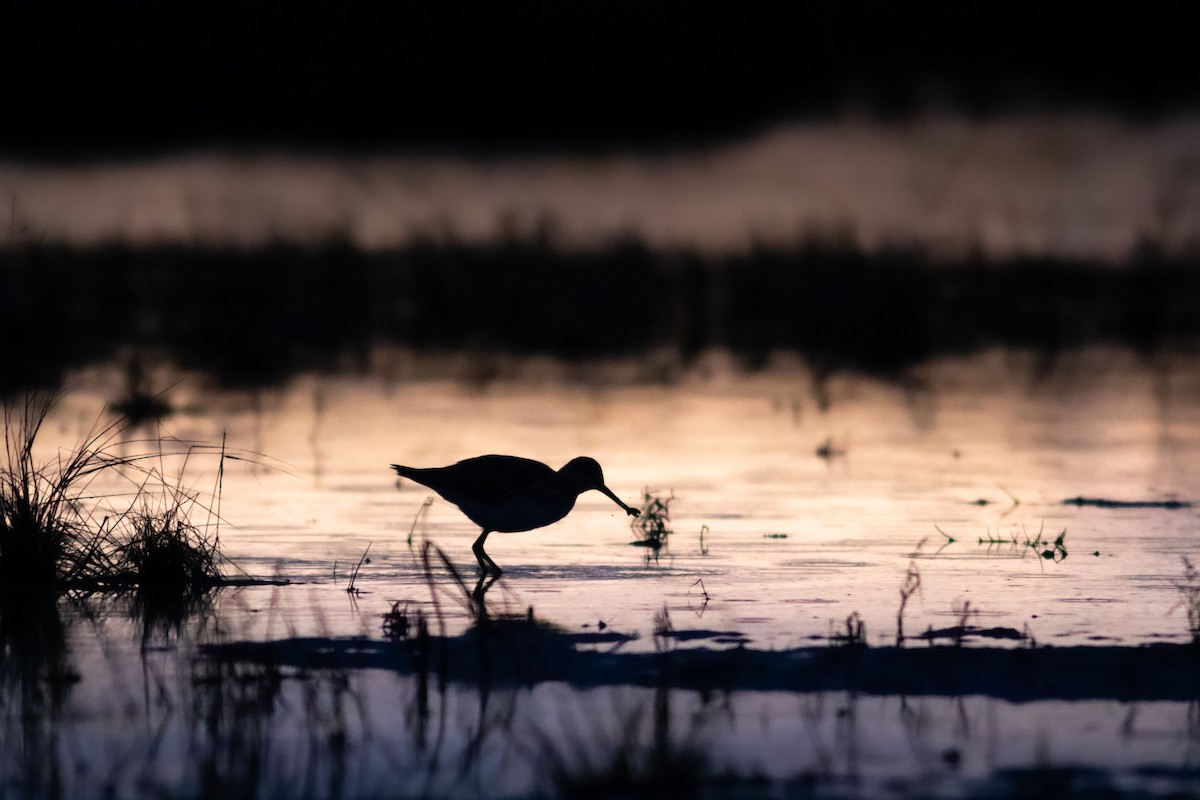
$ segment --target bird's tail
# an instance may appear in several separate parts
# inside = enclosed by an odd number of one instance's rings
[[[405,477],[412,478],[416,470],[413,468],[397,464],[390,464],[391,468],[400,476]]]

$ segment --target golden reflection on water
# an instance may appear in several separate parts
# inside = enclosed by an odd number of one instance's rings
[[[476,383],[406,373],[300,377],[277,389],[243,393],[212,390],[187,380],[170,393],[180,412],[161,423],[164,434],[229,445],[264,457],[226,465],[221,502],[224,553],[243,569],[265,578],[277,573],[301,586],[231,592],[220,601],[257,611],[246,618],[247,633],[270,623],[297,632],[379,635],[379,616],[397,600],[423,605],[431,597],[416,549],[426,539],[443,549],[465,575],[475,570],[469,545],[478,532],[456,508],[440,499],[413,525],[428,490],[395,480],[388,463],[437,466],[482,453],[515,453],[559,466],[581,453],[601,461],[609,487],[632,505],[644,491],[673,496],[671,542],[656,563],[635,547],[625,515],[600,493],[586,493],[566,520],[539,531],[492,536],[488,551],[506,570],[486,599],[498,608],[535,609],[540,617],[572,629],[600,623],[643,637],[633,647],[650,648],[653,614],[667,606],[677,627],[741,633],[757,647],[795,647],[859,612],[871,643],[894,640],[900,586],[915,552],[923,589],[905,611],[909,634],[956,624],[963,601],[969,601],[979,624],[1029,630],[1041,642],[1079,644],[1105,637],[1128,643],[1187,637],[1173,582],[1183,573],[1179,555],[1195,553],[1196,509],[1105,509],[1062,505],[1077,496],[1130,500],[1200,499],[1200,371],[1185,357],[1140,361],[1128,353],[1098,350],[1065,355],[1054,363],[1004,351],[939,362],[892,382],[841,374],[818,386],[809,372],[791,363],[746,375],[714,357],[673,384],[555,378],[550,372]],[[56,415],[58,444],[69,445],[95,417],[108,387],[102,375],[66,399]],[[1065,531],[1068,559],[1051,562],[1012,540]],[[198,458],[188,465],[187,478],[201,492],[214,486],[215,461]],[[342,589],[368,544],[370,558],[357,579],[364,593],[352,604]]]

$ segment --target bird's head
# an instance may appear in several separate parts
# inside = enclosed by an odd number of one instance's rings
[[[560,469],[559,473],[573,490],[579,493],[590,490],[597,490],[603,493],[616,503],[631,516],[638,516],[640,512],[621,501],[605,484],[601,466],[596,460],[589,457],[581,456],[570,461]]]

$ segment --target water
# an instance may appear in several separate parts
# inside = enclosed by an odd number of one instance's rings
[[[584,494],[569,518],[545,530],[491,536],[488,552],[507,570],[496,591],[518,611],[530,606],[568,628],[601,620],[638,631],[664,603],[699,610],[699,578],[712,599],[703,610],[704,627],[739,631],[761,647],[791,647],[857,610],[871,624],[873,638],[887,638],[908,561],[917,553],[924,591],[908,610],[912,630],[943,626],[956,600],[968,600],[992,621],[1020,629],[1028,623],[1037,639],[1078,645],[1098,635],[1127,644],[1187,636],[1174,589],[1198,514],[1193,508],[1096,508],[1062,503],[1079,496],[1131,501],[1200,500],[1200,379],[1188,359],[1145,365],[1127,353],[1098,351],[1078,354],[1049,370],[1031,358],[999,352],[930,366],[901,386],[845,375],[816,390],[807,371],[783,364],[762,374],[744,375],[715,359],[679,385],[571,382],[525,376],[478,385],[403,377],[302,377],[275,391],[179,395],[186,412],[164,423],[163,433],[250,450],[277,459],[226,464],[222,501],[224,553],[254,576],[281,575],[299,586],[292,594],[341,634],[349,611],[338,589],[369,544],[372,552],[358,584],[377,604],[427,595],[408,537],[436,542],[465,573],[475,569],[469,545],[479,532],[451,505],[439,499],[414,523],[429,490],[394,478],[388,463],[435,466],[487,452],[520,454],[558,466],[580,453],[598,458],[615,493],[634,505],[645,489],[672,500],[670,547],[648,565],[621,510],[598,493]],[[1010,539],[1052,538],[1065,529],[1068,559],[1048,562]],[[197,489],[212,490],[214,462],[197,459],[187,473]],[[70,403],[97,408],[85,390]],[[834,454],[822,459],[816,451],[828,441]],[[1003,538],[1008,544],[980,545],[979,538]]]
[[[532,359],[470,374],[381,351],[366,374],[299,375],[279,388],[241,391],[208,387],[200,376],[157,373],[179,411],[162,423],[162,434],[229,446],[248,460],[226,461],[220,494],[222,551],[240,571],[290,584],[226,588],[179,628],[144,632],[119,603],[60,604],[67,670],[78,681],[56,682],[45,658],[34,659],[36,678],[6,684],[2,796],[38,794],[31,764],[44,749],[70,794],[112,784],[119,796],[245,786],[252,796],[509,796],[578,793],[577,780],[608,781],[618,754],[630,754],[645,782],[694,776],[707,791],[838,796],[1021,794],[1029,785],[1195,791],[1199,782],[1196,697],[1127,702],[1116,692],[1100,697],[1013,702],[998,692],[905,695],[854,691],[780,691],[738,675],[733,692],[645,684],[614,671],[597,686],[557,681],[491,685],[452,677],[443,689],[388,661],[369,668],[304,666],[292,661],[215,663],[196,653],[204,642],[383,639],[383,616],[394,604],[437,620],[433,633],[455,637],[474,629],[470,603],[435,558],[430,581],[421,558],[423,542],[433,542],[470,581],[474,526],[440,498],[419,515],[428,490],[394,478],[389,462],[432,467],[486,452],[520,454],[558,466],[579,454],[597,458],[613,491],[634,506],[645,491],[670,498],[672,536],[656,560],[636,546],[624,513],[599,493],[585,494],[567,519],[541,531],[491,536],[487,551],[506,571],[483,597],[490,617],[533,615],[567,634],[620,633],[630,639],[577,648],[621,658],[694,650],[825,648],[857,613],[871,647],[894,645],[901,585],[914,566],[922,584],[903,612],[908,636],[961,624],[1021,632],[1023,641],[967,637],[967,647],[1136,646],[1190,640],[1181,591],[1183,556],[1195,556],[1196,507],[1064,505],[1075,497],[1144,502],[1200,500],[1200,372],[1194,358],[1096,349],[1048,359],[1006,350],[932,362],[894,382],[842,374],[823,380],[784,357],[750,375],[713,354],[677,382],[656,382],[617,362],[573,369]],[[62,400],[41,447],[74,445],[120,388],[119,374],[108,370]],[[194,456],[184,482],[205,494],[216,486],[216,459]],[[359,595],[346,594],[349,575],[366,552],[355,581]]]

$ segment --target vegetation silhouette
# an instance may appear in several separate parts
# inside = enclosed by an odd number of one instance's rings
[[[367,252],[339,243],[317,248],[281,245],[248,251],[181,247],[72,249],[64,246],[14,245],[0,251],[0,336],[16,343],[38,329],[36,344],[8,349],[0,396],[31,386],[57,386],[65,372],[140,349],[184,369],[205,371],[227,386],[274,386],[298,371],[368,369],[378,348],[392,346],[425,354],[463,353],[482,365],[507,357],[544,356],[584,365],[603,359],[643,359],[647,377],[669,379],[706,352],[727,350],[747,369],[764,365],[775,352],[795,352],[821,378],[846,370],[899,379],[925,360],[997,347],[1029,349],[1045,356],[1093,344],[1127,346],[1144,355],[1200,343],[1200,274],[1192,254],[1167,255],[1149,248],[1134,255],[1123,268],[1104,268],[1084,262],[1028,257],[993,263],[974,256],[937,264],[917,248],[863,252],[852,245],[810,240],[789,248],[723,255],[655,251],[632,239],[585,252],[564,252],[536,239],[481,247],[452,240],[421,240],[397,251]]]
[[[174,604],[182,608],[206,592],[230,582],[245,583],[254,579],[228,579],[220,570],[225,560],[220,551],[220,501],[226,460],[253,460],[257,457],[219,447],[166,439],[128,441],[123,437],[132,425],[125,417],[105,423],[98,420],[74,449],[63,449],[46,461],[39,460],[37,439],[58,397],[53,394],[30,393],[20,402],[3,404],[4,448],[0,456],[0,590],[30,589],[80,593],[136,591],[150,614]],[[217,458],[215,486],[211,495],[187,487],[182,480],[189,461],[197,453]],[[116,488],[100,488],[95,483],[103,476],[116,480]],[[178,475],[167,474],[167,462],[180,464]],[[146,446],[145,451],[125,453],[130,444]]]

